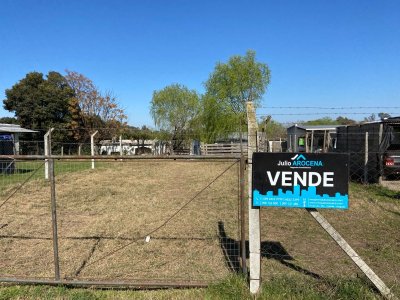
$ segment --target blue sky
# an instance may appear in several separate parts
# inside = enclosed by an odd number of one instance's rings
[[[180,83],[200,92],[204,91],[203,85],[218,61],[225,62],[234,54],[244,54],[249,49],[255,50],[259,61],[267,63],[271,70],[271,82],[258,114],[300,113],[298,116],[274,115],[278,121],[292,121],[318,118],[323,110],[289,109],[267,109],[272,106],[325,106],[330,107],[367,106],[400,107],[400,1],[231,1],[137,1],[103,1],[83,0],[79,1],[3,0],[0,7],[0,99],[4,99],[4,91],[33,70],[41,72],[72,70],[82,73],[93,80],[103,90],[112,90],[118,97],[129,118],[128,123],[132,125],[153,125],[149,110],[152,92],[172,83]],[[400,109],[360,109],[351,111],[368,113],[384,111],[400,116]],[[1,108],[0,117],[11,115]],[[362,120],[363,115],[349,115]]]

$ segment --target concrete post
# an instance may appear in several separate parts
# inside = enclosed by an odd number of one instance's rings
[[[122,142],[122,135],[120,135],[119,138],[120,153],[120,157],[121,156],[123,155]]]
[[[54,128],[51,128],[44,136],[44,151],[45,156],[50,156],[51,154],[51,134],[54,130]],[[45,179],[48,180],[49,178],[49,162],[47,158],[45,160]]]
[[[248,190],[249,220],[249,238],[250,266],[249,264],[250,272],[250,291],[253,295],[258,292],[260,287],[261,273],[261,244],[260,221],[260,213],[259,208],[253,208],[252,201],[252,155],[257,149],[257,126],[255,110],[253,102],[246,102],[247,110],[248,132]]]
[[[91,136],[91,155],[93,156],[95,155],[94,142],[94,137],[98,132],[99,131],[95,131]],[[92,162],[91,168],[94,169],[95,169],[95,161],[92,157],[91,164]]]
[[[20,134],[16,133],[14,135],[14,145],[15,149],[14,154],[16,155],[20,155],[20,144],[19,135]]]

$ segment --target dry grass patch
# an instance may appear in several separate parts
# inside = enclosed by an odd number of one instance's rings
[[[60,263],[62,277],[86,279],[145,279],[209,281],[226,276],[230,272],[220,239],[219,221],[223,225],[224,233],[235,242],[238,238],[237,208],[238,204],[238,168],[235,164],[213,184],[182,209],[184,205],[229,167],[234,161],[217,162],[181,161],[109,161],[100,163],[98,169],[67,173],[59,172],[56,177]],[[37,180],[28,183],[5,207],[2,221],[10,224],[1,230],[0,249],[5,255],[0,268],[2,274],[51,277],[53,273],[52,267],[50,197],[50,188],[48,184]],[[71,169],[67,161],[58,161],[55,170]],[[151,234],[150,242],[145,242],[145,235],[161,226],[158,230]],[[120,247],[124,248],[109,257],[103,258]],[[180,209],[181,211],[168,222],[163,224]]]

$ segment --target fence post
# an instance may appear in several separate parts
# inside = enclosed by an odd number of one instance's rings
[[[368,182],[368,132],[366,132],[365,135],[365,148],[364,165],[364,184],[367,184]]]
[[[51,134],[54,129],[54,128],[49,129],[47,132],[44,136],[44,151],[45,156],[50,156],[51,154]],[[47,158],[45,160],[45,178],[46,180],[49,179],[49,162]]]
[[[91,154],[93,157],[95,153],[94,152],[94,137],[98,132],[99,131],[95,131],[91,136]],[[95,169],[95,161],[92,157],[91,164],[92,162],[91,167],[93,169]]]
[[[241,225],[240,223],[241,231],[241,255],[242,271],[245,276],[247,276],[247,271],[246,252],[246,245],[245,224],[245,165],[246,161],[244,155],[242,154],[240,158],[240,175],[239,173],[240,179],[240,219]]]
[[[56,281],[60,280],[59,258],[58,249],[58,239],[57,220],[56,203],[55,180],[54,163],[54,159],[52,158],[48,160],[49,164],[49,167],[51,191],[51,205],[52,221],[53,243],[54,261],[55,279]]]
[[[249,218],[249,233],[250,271],[250,291],[253,295],[259,291],[261,276],[261,244],[260,221],[260,213],[259,208],[254,208],[252,204],[252,154],[256,151],[257,143],[257,126],[255,110],[253,102],[247,102],[246,105],[247,109],[248,131],[248,202],[249,210],[248,214]]]
[[[308,137],[308,134],[306,131],[305,140],[305,152],[308,153],[309,153]]]
[[[120,152],[120,156],[124,155],[123,154],[122,143],[122,135],[120,135],[119,138]]]
[[[378,140],[379,142],[379,151],[378,156],[379,162],[378,160],[379,166],[379,172],[378,183],[381,184],[382,184],[383,176],[383,156],[381,152],[381,146],[383,131],[383,123],[380,123],[379,132]]]
[[[313,148],[314,150],[314,130],[312,130],[311,133],[311,151],[309,152],[313,153],[314,152]]]

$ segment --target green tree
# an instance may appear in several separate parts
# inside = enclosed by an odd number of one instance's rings
[[[307,122],[302,122],[302,124],[307,125],[338,125],[338,122],[330,117],[323,117],[318,119],[306,121]]]
[[[241,114],[233,113],[230,107],[223,107],[228,104],[223,102],[218,102],[216,98],[206,94],[206,95],[202,97],[201,104],[202,109],[200,118],[201,132],[201,140],[207,143],[214,143],[218,139],[223,139],[228,138],[229,134],[236,132],[240,130],[239,126],[241,121],[240,118]],[[242,119],[243,127],[245,127],[244,122]]]
[[[60,74],[56,72],[51,72],[44,78],[42,73],[32,72],[27,74],[25,78],[16,83],[12,88],[5,91],[6,99],[3,100],[4,108],[10,112],[14,112],[19,124],[24,127],[41,130],[46,130],[51,127],[58,128],[68,126],[72,119],[72,111],[74,92],[68,84],[64,77]],[[64,133],[59,132],[59,140],[67,138]]]
[[[192,138],[195,131],[195,124],[197,124],[197,118],[199,114],[200,105],[199,102],[199,96],[196,91],[190,90],[185,86],[178,84],[172,84],[159,91],[154,91],[153,94],[150,111],[156,126],[163,131],[171,132],[172,136],[172,147],[174,151],[181,151],[184,147],[184,141],[188,141]]]
[[[357,124],[357,121],[356,121],[352,119],[350,119],[346,117],[345,117],[340,116],[336,118],[336,121],[338,125],[352,125]]]
[[[382,112],[378,113],[378,115],[379,119],[384,120],[382,119],[389,118],[392,116],[390,114],[383,112]]]
[[[10,117],[1,117],[0,119],[0,123],[7,124],[18,124],[18,120],[16,118]]]
[[[286,138],[287,133],[287,129],[280,123],[276,121],[271,119],[270,117],[265,117],[259,124],[259,131],[261,132],[265,132],[266,136],[267,139],[272,140],[278,140],[281,138]]]
[[[259,106],[262,97],[270,81],[270,71],[267,65],[256,61],[256,55],[254,51],[247,51],[246,56],[232,56],[227,63],[217,63],[214,70],[205,84],[206,92],[203,105],[204,109],[203,118],[205,126],[204,131],[214,136],[222,134],[227,130],[231,130],[235,131],[239,130],[240,124],[245,122],[246,102],[253,101],[256,107]]]

